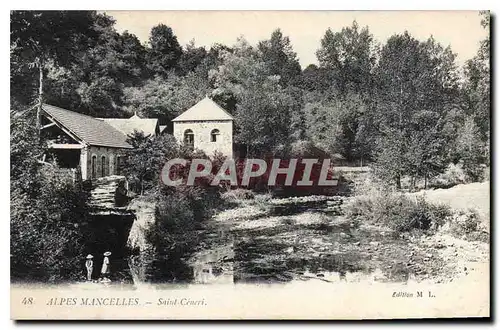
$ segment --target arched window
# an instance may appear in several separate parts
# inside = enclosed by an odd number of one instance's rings
[[[116,175],[120,175],[121,171],[121,157],[119,156],[116,157],[115,168],[115,173]]]
[[[217,129],[213,129],[211,132],[211,142],[217,142],[218,138],[218,137],[220,134],[219,130]]]
[[[106,157],[103,155],[101,158],[101,177],[105,177],[106,175]]]
[[[187,129],[184,133],[184,142],[186,145],[193,146],[194,144],[194,134],[192,130],[191,129]]]
[[[93,155],[91,161],[91,175],[92,179],[94,179],[96,178],[96,174],[97,158],[95,155]]]

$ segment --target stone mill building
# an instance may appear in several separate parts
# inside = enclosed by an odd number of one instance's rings
[[[178,141],[197,149],[204,151],[208,156],[212,156],[215,152],[219,152],[228,157],[233,158],[233,123],[234,119],[230,114],[209,98],[205,98],[172,120],[173,124],[173,132],[174,136]]]
[[[41,114],[41,133],[47,141],[49,149],[48,158],[44,157],[44,161],[50,158],[57,161],[60,167],[68,169],[76,173],[76,169],[80,167],[82,180],[91,180],[116,175],[121,175],[121,168],[127,149],[133,148],[126,140],[134,131],[141,131],[152,138],[166,133],[166,126],[161,126],[156,118],[141,118],[136,114],[129,118],[97,118],[50,105],[44,103]],[[215,152],[219,152],[228,157],[233,157],[233,117],[208,97],[206,97],[174,119],[173,120],[173,133],[178,142],[203,151],[209,156],[213,156]]]

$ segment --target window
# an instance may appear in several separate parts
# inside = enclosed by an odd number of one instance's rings
[[[107,157],[103,156],[101,158],[101,177],[105,177],[106,175],[106,158]]]
[[[184,142],[186,145],[193,146],[194,144],[194,134],[192,130],[191,129],[187,129],[184,133]]]
[[[217,142],[218,138],[218,137],[220,134],[219,130],[217,129],[213,129],[211,132],[211,142]]]
[[[91,164],[91,173],[92,179],[95,179],[96,177],[96,164],[97,158],[94,154],[92,157]]]

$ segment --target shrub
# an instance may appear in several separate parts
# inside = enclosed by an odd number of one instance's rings
[[[82,259],[84,246],[83,241],[84,235],[81,224],[86,222],[88,214],[86,203],[88,196],[82,189],[80,185],[75,185],[71,176],[66,172],[54,167],[44,167],[37,173],[36,179],[39,184],[39,188],[36,194],[32,196],[16,189],[11,194],[11,276],[13,280],[22,281],[33,281],[54,282],[75,279],[81,275]]]
[[[217,187],[205,186],[181,186],[175,187],[165,187],[156,191],[152,192],[156,205],[156,221],[147,234],[148,241],[160,251],[170,250],[176,246],[186,250],[194,247],[198,239],[196,230],[203,221],[212,215],[215,209],[220,203],[220,194]]]
[[[479,215],[477,211],[473,209],[467,210],[461,210],[455,213],[452,217],[450,221],[450,230],[452,234],[458,237],[462,237],[464,235],[468,235],[479,230],[480,226],[480,219]]]
[[[414,229],[427,230],[434,230],[443,224],[446,218],[452,214],[448,206],[440,205],[435,205],[426,201],[423,197],[414,198],[401,194],[382,192],[357,197],[351,203],[346,206],[346,217],[353,221],[360,221],[388,226],[393,229],[399,232],[403,232],[410,231]]]
[[[456,164],[450,163],[447,167],[444,173],[441,174],[432,179],[431,180],[429,186],[431,187],[444,188],[448,188],[454,186],[458,184],[465,184],[468,180],[466,173],[465,173],[461,164]]]
[[[247,189],[235,189],[226,192],[222,194],[221,198],[225,201],[230,202],[236,201],[254,199],[256,194],[252,191]]]

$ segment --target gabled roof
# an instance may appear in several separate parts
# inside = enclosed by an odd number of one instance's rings
[[[130,135],[135,131],[142,131],[145,135],[149,135],[153,136],[156,135],[156,131],[158,126],[158,119],[148,118],[140,118],[137,114],[133,114],[135,115],[127,119],[117,118],[103,118],[103,120],[126,135]]]
[[[206,97],[171,121],[173,122],[186,121],[208,121],[231,120],[235,120],[229,113],[208,97]]]
[[[82,114],[46,104],[42,106],[43,111],[51,118],[68,130],[83,142],[90,145],[110,147],[121,148],[132,148],[132,146],[126,142],[127,136],[104,121]]]

